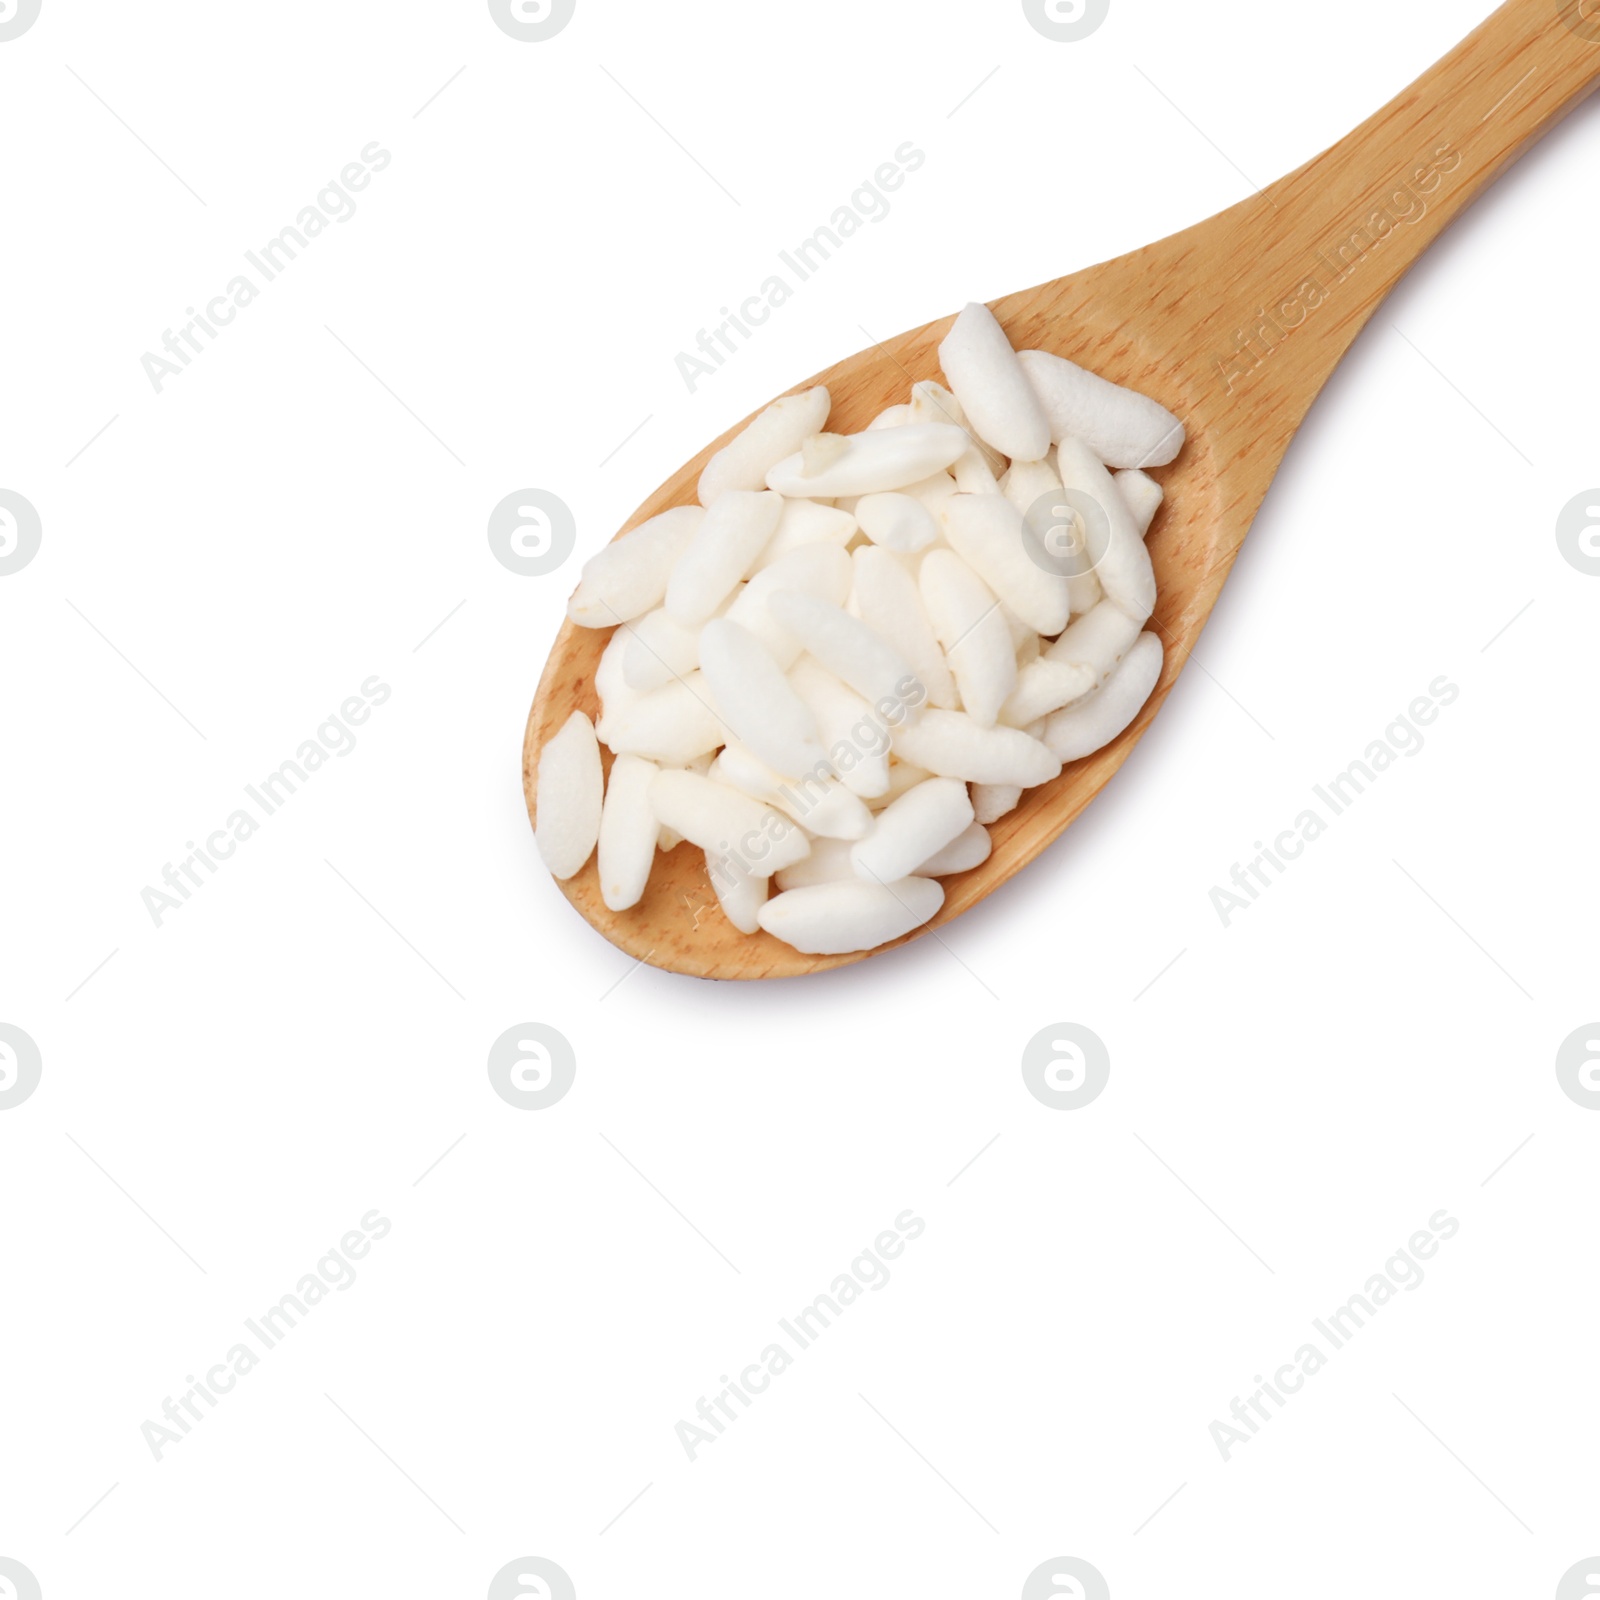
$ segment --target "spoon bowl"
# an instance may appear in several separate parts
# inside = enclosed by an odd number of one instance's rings
[[[1156,687],[1132,724],[1104,749],[1066,766],[1057,780],[1025,792],[1017,808],[990,827],[993,851],[983,865],[943,880],[946,900],[934,918],[903,938],[869,951],[831,956],[804,955],[762,931],[745,936],[722,916],[698,850],[687,844],[659,857],[642,901],[622,913],[604,906],[595,859],[559,886],[585,919],[631,957],[696,977],[740,979],[798,976],[857,961],[943,927],[1028,864],[1075,819],[1125,762],[1188,660],[1286,449],[1323,384],[1388,292],[1454,217],[1511,162],[1600,83],[1600,18],[1585,17],[1581,0],[1510,0],[1443,60],[1340,143],[1265,190],[1196,226],[1124,256],[990,303],[1014,348],[1047,350],[1161,402],[1187,425],[1187,443],[1173,464],[1151,470],[1166,492],[1148,541],[1159,593],[1149,627],[1163,641],[1164,663]],[[829,431],[858,432],[919,380],[940,377],[938,349],[953,315],[866,348],[795,386],[827,385],[833,400]],[[579,628],[564,622],[538,687],[523,741],[523,783],[531,820],[539,751],[575,709],[599,715],[593,677],[610,631]],[[619,533],[674,505],[694,504],[705,461],[747,425],[742,421],[686,463],[645,500]]]

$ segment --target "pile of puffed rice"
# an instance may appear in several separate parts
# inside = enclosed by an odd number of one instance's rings
[[[729,921],[746,935],[762,929],[806,954],[869,950],[921,927],[943,904],[941,877],[978,867],[991,853],[988,829],[1030,789],[1119,736],[1147,699],[1162,670],[1161,642],[1144,628],[1157,592],[1144,540],[1163,493],[1142,468],[1168,464],[1183,446],[1183,425],[1161,405],[1044,351],[1015,352],[990,311],[969,304],[938,349],[947,387],[925,380],[857,435],[824,432],[832,402],[821,386],[776,401],[705,465],[697,505],[670,508],[614,541],[587,563],[568,613],[577,626],[614,630],[596,671],[599,723],[578,711],[541,748],[536,789],[537,844],[558,880],[577,874],[598,845],[601,894],[613,912],[640,902],[657,852],[686,841],[705,853],[707,876]],[[615,756],[605,783],[599,744]]]

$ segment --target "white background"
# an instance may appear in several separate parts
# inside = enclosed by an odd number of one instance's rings
[[[877,336],[1116,254],[1223,208],[1340,137],[1478,22],[1485,0],[1370,12],[1122,0],[1088,41],[1047,43],[1016,5],[585,1],[557,39],[518,44],[478,5],[45,4],[37,25],[0,49],[4,318],[0,482],[38,507],[42,552],[0,586],[1,1015],[42,1050],[41,1088],[0,1120],[0,1550],[64,1596],[478,1595],[515,1556],[558,1561],[582,1596],[1012,1595],[1047,1557],[1090,1560],[1116,1595],[1549,1594],[1596,1546],[1595,1165],[1600,1119],[1560,1093],[1554,1051],[1595,1015],[1593,641],[1600,586],[1559,556],[1556,514],[1600,477],[1595,441],[1598,100],[1516,167],[1401,285],[1316,407],[1246,545],[1193,666],[1109,793],[1032,869],[944,933],[876,961],[798,983],[712,987],[633,966],[577,920],[537,863],[518,781],[523,718],[578,566],[676,463],[767,397]],[[672,1430],[907,1207],[927,1222],[896,1268],[692,1465]],[[672,360],[908,139],[928,156],[892,203],[692,396]],[[393,1221],[349,1291],[334,1294],[158,1464],[139,1430],[373,1207]],[[374,673],[394,691],[358,737],[159,929],[139,895]],[[1207,1430],[1442,1207],[1461,1231],[1259,1437],[1224,1463]],[[1442,673],[1460,698],[1282,880],[1224,929],[1207,896]],[[335,224],[158,396],[139,361],[374,139],[394,158]],[[522,486],[555,492],[577,515],[578,555],[551,578],[514,577],[489,552],[488,511]],[[1111,1086],[1085,1111],[1049,1111],[1024,1091],[1018,1059],[1037,1030],[1070,1019],[1107,1041]],[[558,1027],[578,1054],[576,1087],[550,1111],[516,1111],[489,1089],[488,1045],[527,1020]]]

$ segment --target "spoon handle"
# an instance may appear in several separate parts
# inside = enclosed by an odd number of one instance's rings
[[[1600,84],[1600,0],[1510,0],[1402,93],[1330,149],[1238,206],[1129,258],[1172,283],[1193,283],[1197,252],[1205,260],[1211,293],[1190,312],[1193,333],[1183,375],[1195,393],[1215,405],[1214,422],[1240,440],[1285,445],[1334,367],[1383,299],[1439,234],[1494,178]]]

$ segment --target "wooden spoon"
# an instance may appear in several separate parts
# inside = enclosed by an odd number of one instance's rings
[[[1121,765],[1162,704],[1194,646],[1294,433],[1332,371],[1388,292],[1448,224],[1503,170],[1600,83],[1600,9],[1593,0],[1509,0],[1460,45],[1347,138],[1268,189],[1198,225],[1124,256],[995,301],[991,307],[1016,348],[1048,349],[1160,400],[1188,424],[1187,446],[1171,467],[1157,470],[1168,495],[1149,541],[1160,593],[1151,623],[1166,647],[1161,680],[1133,725],[1110,746],[1069,766],[993,827],[993,855],[980,867],[946,880],[941,913],[907,939],[949,923],[1034,859],[1083,810]],[[642,903],[620,914],[604,907],[595,860],[560,887],[589,922],[622,950],[657,967],[693,976],[738,979],[792,976],[839,966],[877,952],[828,957],[805,956],[765,934],[742,935],[724,919],[707,879],[702,853],[686,845],[659,858]],[[936,349],[954,319],[946,317],[869,348],[805,380],[832,393],[831,432],[859,431],[884,407],[905,399],[911,381],[940,376]],[[563,624],[530,713],[522,755],[529,818],[534,817],[537,753],[575,708],[599,716],[592,679],[609,632],[580,629]],[[742,422],[689,461],[647,498],[621,532],[670,506],[693,503],[705,460],[744,426]]]

